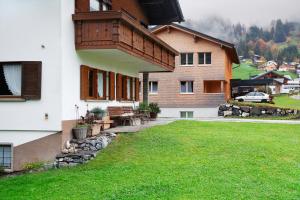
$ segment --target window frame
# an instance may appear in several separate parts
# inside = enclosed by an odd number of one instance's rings
[[[180,94],[194,94],[194,81],[192,80],[188,80],[190,81],[180,81]],[[181,86],[182,86],[182,82],[185,82],[185,86],[186,92],[183,92]],[[190,92],[188,91],[189,87],[188,87],[190,82],[191,84],[192,82],[192,92]]]
[[[198,52],[198,66],[212,65],[212,52]],[[204,60],[203,58],[204,62],[205,63],[200,63],[200,54],[203,54],[204,56]],[[207,54],[210,54],[210,63],[207,63],[207,59],[206,61],[207,58]]]
[[[183,119],[194,119],[194,111],[180,111],[180,118]],[[192,117],[189,117],[189,113],[192,113]],[[182,117],[182,114],[185,113],[185,117]]]
[[[107,90],[106,92],[107,84],[107,73],[106,71],[94,68],[88,67],[88,85],[85,86],[88,90],[87,98],[85,99],[90,100],[107,100]],[[98,91],[98,73],[102,73],[103,75],[103,95],[104,95],[103,97],[99,96]],[[90,93],[90,73],[93,72],[93,77],[92,84],[93,82],[92,89],[92,96]]]
[[[23,83],[23,66],[22,62],[0,62],[0,67],[4,68],[3,67],[3,65],[8,64],[16,64],[21,65],[21,94],[20,96],[10,95],[0,95],[0,99],[19,99],[23,98],[23,93],[22,89]]]
[[[224,82],[221,80],[203,80],[203,93],[206,94],[224,94]],[[206,87],[206,83],[214,83],[212,82],[216,82],[220,83],[220,92],[207,92]],[[222,89],[222,83],[223,85],[223,92]]]
[[[3,146],[9,146],[10,148],[10,167],[8,168],[3,166],[5,171],[12,171],[13,169],[13,154],[14,156],[13,151],[13,144],[11,143],[0,143],[0,147]],[[2,164],[4,164],[4,155],[3,156],[3,162]],[[0,156],[2,152],[0,150]],[[4,154],[4,150],[3,153]],[[1,166],[1,163],[0,165]]]
[[[99,8],[96,10],[91,10],[91,0],[89,0],[89,12],[103,12],[112,10],[112,2],[110,1],[105,2],[104,0],[94,0],[97,1],[99,4]],[[105,5],[107,9],[105,10],[104,11],[104,7]]]
[[[158,94],[158,89],[159,85],[158,87],[158,81],[149,81],[148,90],[149,90],[149,94],[154,95]],[[157,91],[155,91],[157,92],[153,91],[153,83],[157,83]]]
[[[180,53],[180,66],[185,67],[190,67],[194,66],[194,53],[192,52],[182,52],[184,53]],[[193,55],[192,56],[192,64],[189,64],[189,54]],[[182,56],[185,55],[185,63],[187,64],[182,64]]]

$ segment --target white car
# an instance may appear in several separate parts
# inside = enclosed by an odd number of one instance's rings
[[[251,92],[249,93],[244,96],[240,96],[235,98],[235,100],[239,101],[240,102],[245,102],[243,101],[248,102],[270,102],[270,97],[269,95],[262,92]]]

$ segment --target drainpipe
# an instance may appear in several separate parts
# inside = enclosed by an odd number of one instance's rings
[[[148,72],[144,72],[143,75],[143,103],[148,104],[148,90],[149,92],[148,88],[149,74]]]

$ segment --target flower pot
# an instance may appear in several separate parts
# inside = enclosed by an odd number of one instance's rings
[[[150,118],[152,119],[156,119],[157,117],[157,113],[150,112]]]
[[[87,137],[88,127],[79,127],[77,128],[73,128],[73,136],[77,139],[85,139]]]

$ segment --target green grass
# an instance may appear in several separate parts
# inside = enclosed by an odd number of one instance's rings
[[[239,66],[235,64],[233,66],[233,72],[232,70],[233,75],[233,79],[239,79],[246,80],[251,78],[251,76],[254,76],[263,73],[264,71],[259,70],[255,67],[247,64],[245,63],[243,63]]]
[[[235,64],[233,66],[233,72],[232,70],[233,75],[233,79],[239,79],[246,80],[251,78],[251,76],[255,76],[265,72],[266,71],[259,70],[254,66],[244,63],[243,63],[239,66]],[[276,71],[276,73],[283,75],[287,75],[291,76],[292,79],[298,78],[298,75],[292,72],[284,72]]]
[[[70,169],[55,170],[0,180],[0,199],[134,199],[280,199],[300,199],[300,125],[263,124],[245,123],[224,123],[181,121],[167,125],[154,127],[143,131],[137,134],[123,134],[115,141],[94,160],[88,164]]]
[[[300,100],[298,100],[294,99],[287,95],[280,95],[282,96],[278,96],[274,98],[275,105],[280,107],[287,108],[296,109],[300,110]]]
[[[298,75],[297,74],[292,72],[287,72],[277,71],[275,72],[281,75],[288,75],[293,79],[299,78],[298,77]]]

